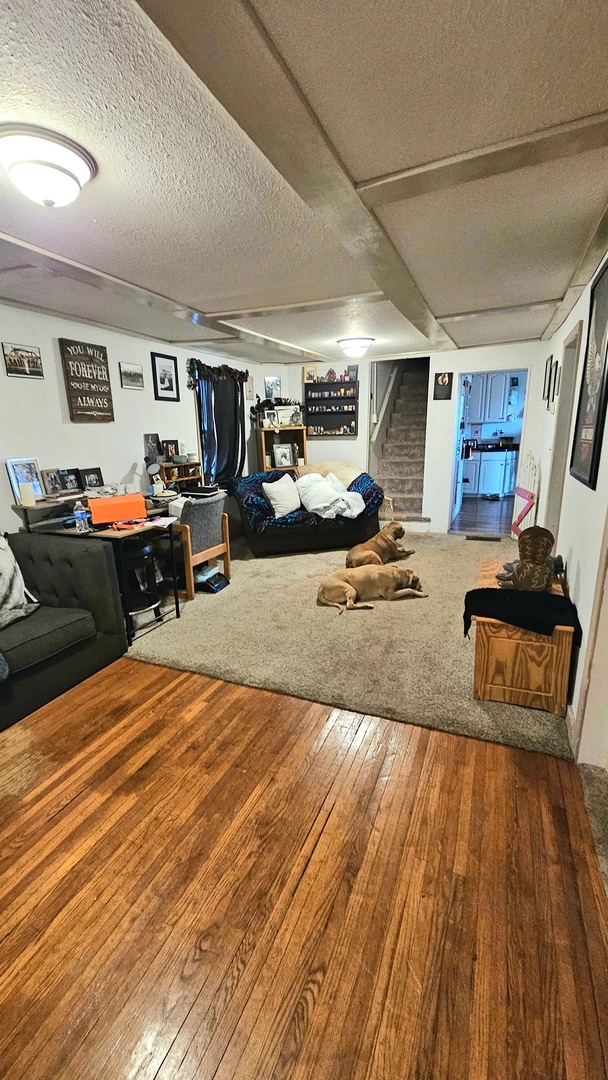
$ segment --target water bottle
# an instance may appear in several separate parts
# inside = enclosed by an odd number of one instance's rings
[[[88,523],[87,512],[84,505],[81,500],[77,500],[73,507],[73,511],[75,522],[76,531],[81,534],[87,533],[90,531]]]

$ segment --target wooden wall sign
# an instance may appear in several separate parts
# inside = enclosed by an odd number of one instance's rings
[[[110,422],[114,420],[112,395],[106,347],[65,339],[59,339],[59,343],[66,386],[71,422],[92,423]]]

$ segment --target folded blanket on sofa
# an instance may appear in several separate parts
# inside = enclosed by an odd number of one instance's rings
[[[0,628],[5,626],[32,613],[38,605],[25,586],[22,574],[11,549],[6,539],[0,535]]]
[[[302,504],[309,512],[314,513],[323,518],[333,519],[339,515],[348,518],[356,518],[363,512],[365,505],[363,498],[359,493],[348,490],[336,476],[330,472],[325,478],[319,474],[310,473],[298,479],[295,483]]]

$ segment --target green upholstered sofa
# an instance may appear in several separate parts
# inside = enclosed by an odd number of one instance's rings
[[[111,544],[85,538],[71,538],[41,533],[20,532],[8,535],[7,539],[21,570],[27,587],[41,604],[33,614],[0,629],[0,651],[7,661],[10,673],[6,681],[0,683],[0,731],[5,729],[124,654],[127,644],[117,577]]]

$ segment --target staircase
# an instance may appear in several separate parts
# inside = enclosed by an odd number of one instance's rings
[[[404,362],[401,380],[382,451],[382,456],[377,473],[378,482],[384,488],[386,512],[399,521],[428,521],[422,515],[422,507],[427,401],[429,370],[428,360],[409,360]]]

